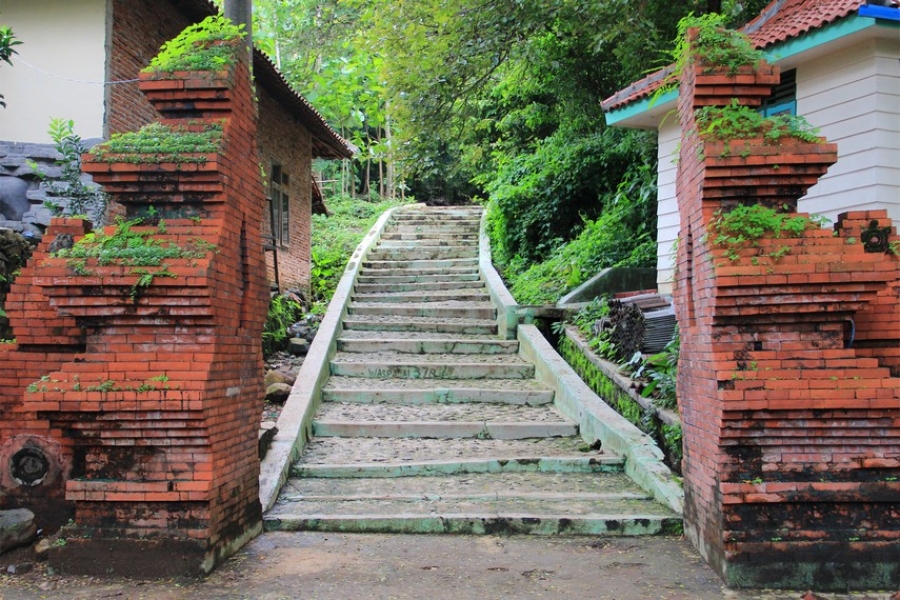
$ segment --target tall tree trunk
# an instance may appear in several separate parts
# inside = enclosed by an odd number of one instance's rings
[[[386,187],[388,195],[392,200],[396,198],[394,179],[394,161],[391,128],[390,103],[389,100],[385,100],[385,139],[387,146],[387,158],[386,181]]]

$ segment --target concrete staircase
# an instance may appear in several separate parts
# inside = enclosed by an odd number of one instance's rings
[[[379,243],[363,262],[322,393],[322,404],[312,423],[313,435],[266,518],[266,529],[417,533],[652,534],[679,531],[681,516],[653,500],[625,474],[623,458],[591,447],[579,436],[578,426],[554,407],[554,392],[535,381],[535,366],[519,355],[519,341],[498,338],[497,313],[478,271],[479,208],[426,209],[418,207],[398,211],[387,225]]]

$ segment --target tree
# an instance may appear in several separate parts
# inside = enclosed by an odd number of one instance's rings
[[[12,65],[11,58],[13,54],[17,54],[17,52],[13,47],[22,43],[20,40],[16,39],[11,28],[7,26],[0,26],[0,59],[10,65]],[[5,108],[6,104],[4,100],[4,96],[0,93],[0,106]]]

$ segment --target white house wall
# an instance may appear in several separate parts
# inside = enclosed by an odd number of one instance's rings
[[[676,195],[677,160],[680,137],[680,129],[676,115],[671,115],[660,127],[658,141],[658,191],[657,214],[658,223],[657,242],[657,285],[660,293],[671,294],[674,271],[674,245],[679,233],[679,216]]]
[[[900,220],[900,61],[900,38],[896,39],[874,39],[801,65],[797,68],[797,112],[820,130],[821,135],[838,144],[838,161],[798,205],[802,211],[821,214],[833,220],[842,212],[866,209],[887,209],[893,219]]]
[[[47,130],[51,118],[74,119],[76,132],[84,139],[103,137],[104,85],[106,68],[105,60],[107,0],[0,0],[0,24],[10,26],[22,44],[15,47],[23,62],[13,56],[13,66],[3,63],[0,67],[0,94],[4,95],[8,107],[0,109],[0,140],[20,142],[51,142]]]

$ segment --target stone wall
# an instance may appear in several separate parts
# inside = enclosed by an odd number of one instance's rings
[[[0,141],[0,227],[10,229],[31,238],[40,239],[53,217],[53,210],[43,203],[50,201],[64,208],[66,204],[66,199],[48,194],[48,189],[35,174],[31,164],[36,164],[38,169],[51,179],[58,178],[62,170],[56,163],[61,157],[53,144],[46,144],[11,142]],[[99,140],[88,140],[83,143],[87,149]],[[92,184],[92,180],[88,174],[81,178],[88,185]]]
[[[796,216],[796,202],[837,157],[834,144],[791,141],[708,142],[697,135],[693,112],[698,106],[727,104],[734,98],[744,105],[757,105],[778,79],[777,69],[764,64],[758,69],[732,75],[709,65],[691,65],[682,76],[678,108],[683,132],[678,169],[677,190],[681,227],[674,295],[682,340],[678,387],[684,434],[685,516],[687,535],[730,586],[813,588],[824,590],[896,589],[900,582],[900,503],[900,385],[896,370],[900,336],[897,309],[900,262],[889,249],[870,250],[863,242],[860,226],[875,221],[891,243],[900,239],[884,211],[842,214],[833,230],[813,228],[796,238],[766,239],[734,249],[719,248],[710,242],[709,225],[717,211],[745,204],[777,206]],[[784,247],[789,252],[773,259],[774,250]]]

